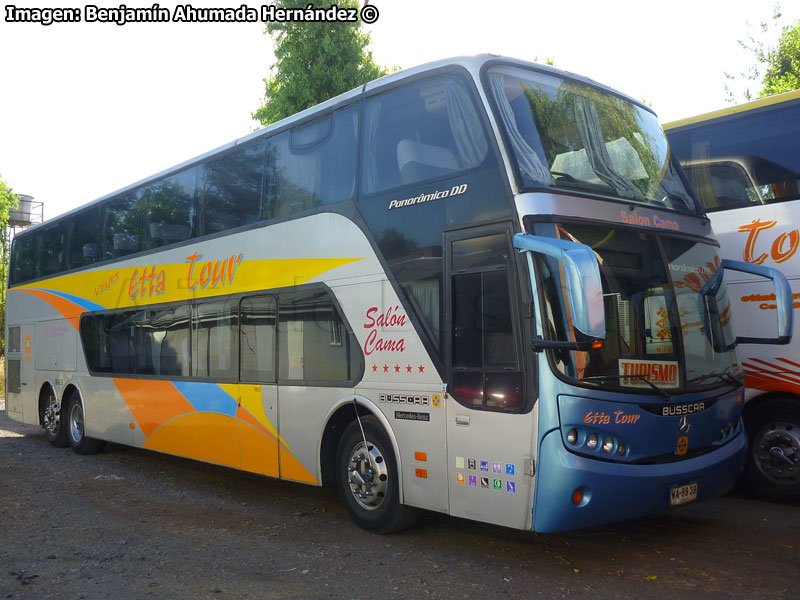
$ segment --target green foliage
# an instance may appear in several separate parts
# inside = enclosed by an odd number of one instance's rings
[[[0,243],[0,252],[2,252],[0,259],[0,354],[4,355],[5,349],[5,342],[4,338],[5,330],[5,310],[7,283],[7,278],[9,262],[9,252],[7,231],[9,218],[9,211],[17,207],[19,197],[6,185],[0,174],[0,233],[2,240]]]
[[[767,66],[763,79],[764,87],[760,93],[761,98],[775,94],[800,89],[800,20],[793,26],[787,26],[783,28],[778,47],[769,51],[764,60]]]
[[[372,54],[367,48],[370,42],[370,34],[362,31],[360,20],[356,22],[302,22],[292,21],[267,23],[264,30],[273,37],[276,62],[271,69],[271,73],[265,80],[265,97],[260,107],[251,115],[265,126],[386,74],[388,70],[379,66],[373,61]],[[279,0],[275,5],[289,9],[305,9],[308,5],[308,0]],[[340,0],[339,7],[358,9],[360,3],[356,0]]]
[[[724,73],[729,82],[725,86],[729,103],[738,100],[730,85],[739,80],[746,83],[742,94],[744,100],[749,101],[753,98],[748,82],[756,82],[761,78],[762,88],[758,95],[764,97],[779,93],[800,89],[800,20],[792,25],[779,26],[782,15],[779,4],[773,10],[771,21],[762,21],[759,25],[759,32],[749,32],[746,40],[738,40],[739,46],[753,53],[756,63],[736,76]],[[779,37],[777,47],[773,46],[768,39]],[[781,31],[778,37],[774,31]]]

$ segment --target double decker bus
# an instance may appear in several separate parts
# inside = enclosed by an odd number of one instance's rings
[[[786,282],[773,268],[722,262],[708,221],[688,189],[650,108],[588,79],[527,62],[487,55],[442,61],[389,75],[24,232],[13,241],[8,300],[8,413],[13,419],[43,425],[51,442],[87,455],[110,441],[315,485],[336,485],[349,516],[364,529],[386,533],[408,525],[420,508],[521,529],[552,532],[634,517],[722,494],[733,486],[746,450],[740,416],[744,392],[722,265],[758,272],[775,282],[777,336],[787,336],[792,321]]]
[[[721,246],[722,256],[755,264],[777,267],[786,274],[794,293],[793,308],[800,308],[800,256],[796,256],[800,243],[800,220],[797,215],[800,204],[800,91],[792,91],[667,124],[665,128],[674,152],[680,160],[703,207],[707,211]],[[748,393],[743,417],[750,444],[743,479],[752,491],[763,498],[781,501],[800,501],[800,350],[795,339],[790,345],[778,346],[744,345],[740,348]],[[741,273],[729,281],[736,323],[750,323],[754,330],[774,320],[775,303],[772,294],[758,280]]]

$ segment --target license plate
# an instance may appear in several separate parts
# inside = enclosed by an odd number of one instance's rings
[[[671,506],[681,505],[696,500],[697,496],[698,487],[696,483],[684,485],[671,488],[670,493],[670,500]]]

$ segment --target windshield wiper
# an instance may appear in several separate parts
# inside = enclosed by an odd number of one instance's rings
[[[575,177],[568,173],[551,170],[550,172],[551,174],[570,182],[578,182],[579,180],[575,178]]]
[[[551,171],[551,174],[556,175],[555,186],[571,189],[614,196],[617,195],[617,189],[605,183],[597,183],[575,178],[569,174]]]
[[[744,384],[726,371],[722,373],[712,373],[698,376],[687,381],[687,385],[694,383],[699,383],[710,377],[716,377],[718,381],[722,381],[733,387],[740,387]]]
[[[660,395],[667,401],[672,401],[672,396],[665,390],[659,387],[650,381],[649,380],[646,375],[640,374],[632,374],[628,375],[615,375],[593,376],[581,378],[584,380],[603,380],[616,379],[621,382],[622,378],[627,379],[634,378],[643,381]]]

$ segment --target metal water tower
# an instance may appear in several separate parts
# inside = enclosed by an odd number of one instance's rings
[[[43,202],[34,202],[33,197],[25,194],[17,194],[19,201],[16,208],[9,211],[9,216],[8,227],[13,236],[18,230],[24,230],[32,225],[43,222]]]

